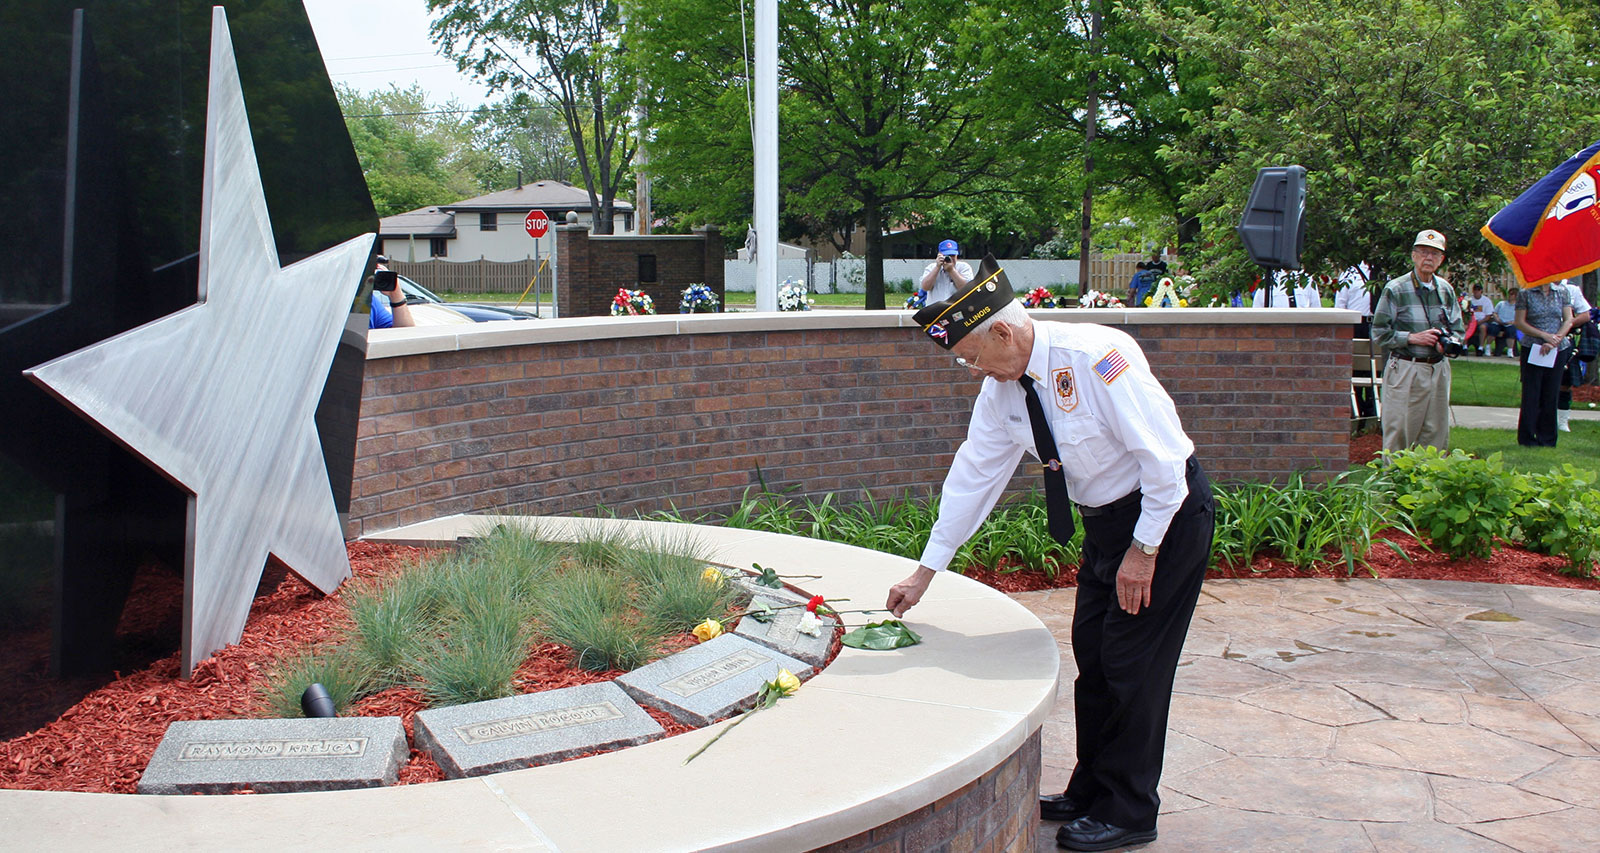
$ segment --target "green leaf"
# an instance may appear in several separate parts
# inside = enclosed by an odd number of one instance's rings
[[[746,615],[759,623],[768,623],[774,618],[775,612],[771,607],[763,602],[757,601],[752,604]]]
[[[845,645],[855,648],[873,650],[889,650],[919,644],[922,638],[898,620],[885,620],[881,622],[871,623],[846,633],[841,641]]]
[[[760,567],[759,564],[751,564],[759,573],[754,580],[755,584],[775,589],[782,589],[784,585],[774,569]]]

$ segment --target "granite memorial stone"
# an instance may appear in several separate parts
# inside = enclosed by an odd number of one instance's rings
[[[681,651],[619,677],[615,683],[641,703],[664,710],[679,721],[692,725],[703,726],[751,706],[761,685],[776,678],[781,667],[804,679],[814,670],[802,661],[732,634],[724,634],[709,641]]]
[[[408,744],[400,717],[361,718],[363,717],[314,719],[257,719],[172,722],[138,784],[140,794],[228,793],[247,789],[262,793],[334,790],[392,785],[397,781],[399,769],[409,757]]]
[[[815,636],[800,630],[802,617],[806,614],[805,608],[792,606],[795,602],[763,593],[755,595],[749,607],[753,608],[763,603],[774,610],[768,621],[763,622],[748,614],[740,619],[734,633],[819,668],[825,664],[835,633],[836,619],[820,617],[820,627]]]
[[[664,729],[615,684],[605,682],[423,711],[415,716],[414,729],[418,748],[431,754],[448,778],[459,778],[554,763],[586,753],[646,743],[664,736]]]

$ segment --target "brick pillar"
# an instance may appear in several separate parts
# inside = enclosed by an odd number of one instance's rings
[[[571,223],[555,227],[557,262],[557,273],[554,287],[555,293],[556,317],[596,316],[589,304],[592,300],[591,263],[588,225]]]
[[[723,242],[718,225],[704,225],[693,229],[694,233],[701,236],[704,268],[702,281],[717,295],[720,304],[726,306]]]

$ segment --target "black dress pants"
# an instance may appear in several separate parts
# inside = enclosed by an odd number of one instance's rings
[[[1088,806],[1091,817],[1126,829],[1154,829],[1159,807],[1158,786],[1162,767],[1170,701],[1176,668],[1211,553],[1215,511],[1209,483],[1194,457],[1188,459],[1188,495],[1172,521],[1157,557],[1150,605],[1131,616],[1116,603],[1115,578],[1141,510],[1137,502],[1123,510],[1084,518],[1083,562],[1079,572],[1072,642],[1079,674],[1075,682],[1077,764],[1065,793],[1074,801]]]
[[[1554,367],[1541,367],[1528,364],[1532,348],[1522,348],[1520,353],[1521,373],[1521,404],[1519,413],[1517,437],[1519,445],[1555,447],[1557,443],[1557,407],[1560,389],[1572,348],[1558,352]]]

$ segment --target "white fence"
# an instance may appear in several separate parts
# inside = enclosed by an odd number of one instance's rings
[[[848,259],[831,262],[810,262],[798,259],[779,259],[778,276],[780,282],[790,278],[808,282],[810,291],[817,293],[864,293],[864,259]],[[1058,291],[1065,284],[1077,285],[1078,279],[1078,260],[1029,260],[1014,259],[1001,261],[1014,291],[1022,292],[1042,285]],[[920,280],[929,261],[925,259],[906,260],[886,259],[883,263],[885,284],[892,289],[897,281],[910,280],[914,286]],[[725,260],[725,290],[751,293],[755,288],[756,264],[747,261]],[[966,259],[976,270],[978,259]]]

